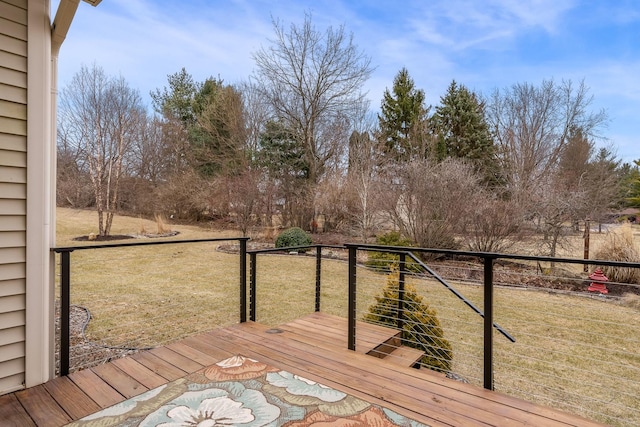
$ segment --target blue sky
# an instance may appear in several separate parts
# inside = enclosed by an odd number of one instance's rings
[[[371,57],[375,71],[365,87],[373,109],[378,109],[384,89],[390,87],[397,72],[405,66],[419,87],[425,91],[428,104],[437,105],[452,79],[479,93],[488,95],[494,90],[525,82],[538,85],[544,79],[570,79],[576,84],[584,80],[594,98],[592,105],[594,111],[606,109],[610,120],[601,133],[608,139],[600,145],[612,144],[624,162],[640,158],[640,0],[484,0],[407,0],[403,2],[351,0],[312,1],[298,0],[104,0],[96,9],[82,1],[60,53],[59,68],[59,86],[65,86],[82,65],[98,64],[110,75],[121,75],[150,103],[149,92],[166,85],[168,75],[185,68],[199,82],[212,75],[232,84],[247,79],[255,68],[252,55],[273,36],[272,16],[286,24],[303,22],[305,12],[310,12],[317,28],[344,26],[361,50]],[[59,2],[54,0],[51,7],[54,14]]]

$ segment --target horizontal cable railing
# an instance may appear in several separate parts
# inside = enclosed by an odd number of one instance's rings
[[[388,359],[407,357],[401,347],[416,348],[424,352],[414,367],[434,369],[460,381],[469,382],[535,402],[571,412],[612,425],[629,426],[640,425],[640,301],[639,284],[607,281],[601,284],[614,290],[614,295],[588,290],[594,282],[582,268],[586,263],[592,272],[595,267],[640,269],[639,263],[569,259],[412,248],[394,248],[375,245],[347,245],[354,259],[362,259],[362,253],[394,253],[396,257],[378,257],[374,267],[383,280],[362,275],[354,260],[350,265],[351,314],[354,319],[361,319],[403,331],[394,348],[381,350],[379,356]],[[354,344],[358,334],[355,320],[352,325],[350,344]],[[436,318],[439,328],[424,327]]]
[[[331,305],[323,307],[323,311],[346,317],[346,307],[347,297],[344,279],[347,269],[346,263],[337,261],[333,250],[344,251],[345,247],[336,245],[308,245],[291,247],[248,250],[249,262],[249,320],[271,325],[276,325],[293,320],[304,315],[321,310],[323,294],[330,299]],[[257,262],[259,254],[288,255],[284,264],[279,257],[260,257],[261,261]],[[258,282],[262,285],[257,287]]]
[[[240,257],[213,251],[217,241],[234,239],[214,239],[207,241],[171,241],[171,246],[163,242],[126,245],[107,245],[54,249],[60,254],[62,330],[70,330],[69,314],[81,332],[71,335],[71,369],[139,349],[157,345],[230,322],[250,320],[276,326],[317,311],[344,317],[348,324],[345,341],[348,348],[357,349],[371,331],[360,322],[372,323],[397,331],[387,342],[367,352],[372,355],[419,369],[434,369],[443,375],[618,426],[640,426],[640,285],[610,280],[591,288],[594,282],[582,267],[640,269],[639,263],[586,260],[373,245],[311,246],[246,250],[246,239],[240,239]],[[392,254],[375,264],[367,263],[374,253]],[[61,348],[61,372],[65,371],[64,344]],[[92,362],[75,362],[81,353],[84,357]],[[611,293],[604,295],[602,285],[610,288]]]
[[[57,368],[60,375],[122,357],[138,351],[154,347],[221,326],[246,320],[246,238],[224,239],[170,240],[57,248],[53,249],[59,256],[56,305],[59,313],[58,332],[59,336]],[[239,243],[239,255],[217,252],[218,243],[234,241]]]

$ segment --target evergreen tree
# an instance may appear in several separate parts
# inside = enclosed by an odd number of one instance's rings
[[[154,110],[162,116],[166,129],[170,123],[176,124],[181,130],[178,137],[184,140],[180,145],[180,155],[187,159],[189,165],[205,178],[209,178],[222,172],[236,171],[243,157],[243,149],[245,138],[245,129],[241,93],[229,85],[225,85],[221,79],[209,78],[203,82],[195,82],[190,74],[183,68],[178,72],[168,76],[168,87],[151,92]]]
[[[226,173],[236,174],[243,165],[245,134],[242,99],[241,95],[233,86],[225,85],[221,79],[208,78],[199,86],[192,103],[192,108],[197,122],[188,128],[189,140],[193,150],[195,165],[202,175],[208,177]]]
[[[484,114],[484,105],[473,92],[469,91],[465,86],[452,81],[445,95],[441,97],[441,105],[436,107],[433,121],[436,132],[440,156],[469,159],[474,163],[477,170],[481,170],[488,180],[495,176],[494,145]]]
[[[304,215],[309,206],[308,193],[310,167],[304,155],[305,149],[304,145],[291,129],[281,122],[270,121],[266,123],[265,129],[259,141],[259,148],[256,158],[257,165],[263,169],[269,182],[273,184],[277,199],[281,200],[283,207],[280,209],[282,224],[301,227],[308,226]]]
[[[150,93],[154,110],[166,120],[173,119],[177,119],[186,129],[196,123],[196,117],[193,108],[193,102],[199,87],[184,67],[178,72],[167,76],[169,86],[162,89],[157,89]]]
[[[427,116],[428,110],[424,105],[425,94],[423,90],[417,89],[406,68],[402,68],[394,79],[392,91],[385,90],[381,106],[381,112],[378,117],[382,140],[385,151],[398,161],[407,161],[411,159],[425,157],[429,151],[426,146],[427,138]]]
[[[451,371],[451,361],[453,357],[452,346],[444,337],[444,333],[435,310],[429,307],[413,286],[405,284],[404,299],[404,323],[401,341],[403,345],[423,350],[425,353],[420,362],[423,366],[433,370],[446,373]],[[397,269],[387,276],[387,282],[382,294],[375,297],[376,303],[369,307],[369,312],[364,316],[364,320],[371,323],[396,327],[397,323],[399,292],[399,273]]]
[[[612,149],[605,147],[600,147],[594,154],[590,160],[585,174],[584,183],[587,193],[587,217],[600,222],[604,222],[612,209],[622,204],[619,196],[622,186],[620,161],[617,157]],[[638,198],[638,206],[640,206],[640,198]],[[640,191],[640,181],[637,187]]]
[[[640,159],[633,161],[633,165],[625,164],[622,169],[624,175],[622,180],[623,196],[627,206],[640,208]]]
[[[293,132],[280,122],[274,121],[268,121],[265,126],[265,130],[261,136],[259,143],[259,151],[256,157],[258,165],[266,169],[270,175],[277,179],[284,180],[288,178],[294,178],[306,180],[309,172],[309,166],[304,159],[303,153],[305,149],[304,145],[295,136]]]
[[[580,128],[573,128],[570,132],[567,142],[561,154],[558,166],[561,180],[558,184],[571,189],[575,189],[579,187],[588,169],[590,160],[593,154],[594,144],[590,139],[586,137]]]

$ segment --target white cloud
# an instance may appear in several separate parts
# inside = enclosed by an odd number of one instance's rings
[[[421,3],[410,20],[411,28],[421,41],[445,48],[460,50],[475,48],[494,50],[504,49],[517,36],[530,31],[540,29],[548,33],[555,33],[563,16],[572,6],[572,2],[566,1],[541,0],[525,2],[514,2],[510,0],[495,0],[487,2],[480,2],[469,0],[450,0],[435,2]]]
[[[306,12],[311,13],[318,29],[345,24],[346,31],[353,32],[355,43],[369,55],[376,70],[367,85],[372,108],[378,109],[384,88],[391,87],[394,77],[401,67],[406,66],[418,87],[425,90],[428,103],[436,104],[452,79],[483,93],[519,82],[538,83],[547,78],[585,80],[599,107],[606,108],[612,117],[610,139],[621,141],[621,152],[633,151],[640,129],[631,125],[640,110],[640,50],[634,36],[640,33],[640,4],[635,1],[585,5],[574,1],[536,0],[517,2],[510,0],[489,0],[481,2],[470,0],[411,0],[401,5],[384,1],[329,0],[325,2],[246,0],[196,0],[184,1],[162,0],[105,0],[96,9],[82,2],[60,55],[60,83],[64,84],[84,64],[97,63],[109,74],[120,74],[145,96],[152,90],[166,85],[166,76],[185,67],[199,82],[212,75],[231,83],[246,79],[255,67],[251,55],[272,36],[272,16],[284,23],[301,23]],[[616,34],[622,28],[629,39],[619,46],[600,47],[601,35]],[[571,45],[576,39],[580,46]]]

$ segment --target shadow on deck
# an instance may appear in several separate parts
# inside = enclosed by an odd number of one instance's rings
[[[396,331],[359,323],[355,352],[347,350],[347,320],[320,313],[316,313],[273,329],[251,321],[215,330],[92,368],[72,373],[67,377],[60,377],[42,385],[0,397],[0,418],[2,425],[29,426],[60,426],[182,377],[234,355],[243,355],[315,381],[375,404],[383,406],[417,421],[433,426],[601,426],[592,421],[502,394],[452,380],[432,371],[409,368],[418,355],[410,351],[399,351],[400,355],[385,356],[381,343],[394,341]],[[378,358],[364,354],[376,349]]]

